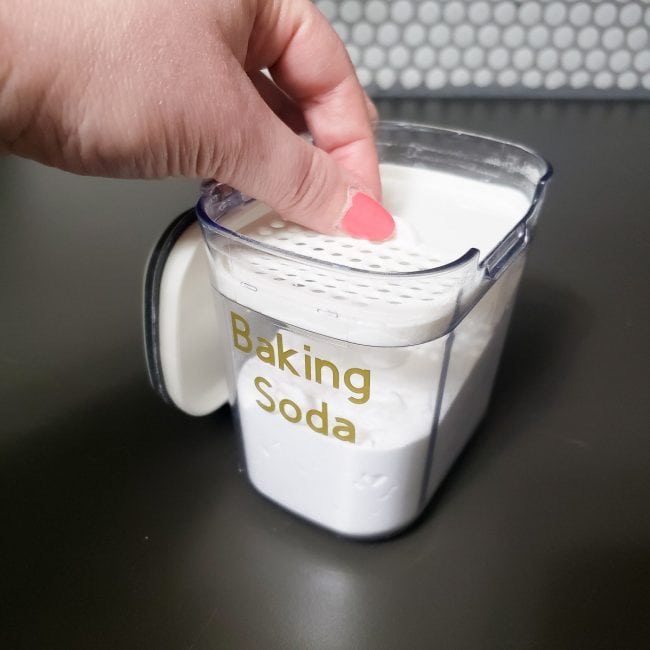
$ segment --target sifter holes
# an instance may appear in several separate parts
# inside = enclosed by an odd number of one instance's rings
[[[339,236],[326,235],[310,231],[297,224],[291,224],[275,216],[266,215],[246,228],[265,245],[273,246],[287,253],[310,257],[315,260],[367,271],[388,274],[384,277],[370,275],[356,277],[336,267],[316,268],[309,264],[263,251],[242,249],[241,254],[246,263],[250,279],[261,288],[259,292],[280,303],[286,295],[286,309],[301,308],[317,305],[327,312],[328,304],[332,313],[343,314],[347,308],[352,318],[358,318],[364,308],[377,313],[376,321],[380,327],[386,317],[389,327],[393,318],[403,318],[401,309],[410,309],[417,319],[419,309],[424,315],[439,305],[443,308],[450,298],[450,290],[461,279],[448,273],[438,280],[435,275],[414,279],[404,275],[409,272],[425,271],[440,263],[439,259],[429,254],[426,243],[412,239],[409,232],[400,229],[399,220],[396,236],[388,242],[371,242]]]

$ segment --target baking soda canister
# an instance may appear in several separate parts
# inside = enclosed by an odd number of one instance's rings
[[[389,241],[374,243],[341,235],[322,235],[282,220],[269,207],[217,182],[205,182],[197,211],[210,258],[212,286],[224,328],[223,343],[227,348],[230,401],[238,423],[246,475],[260,493],[296,514],[339,534],[365,538],[392,534],[412,522],[423,509],[485,412],[529,243],[551,171],[547,163],[534,153],[515,145],[473,135],[403,123],[380,123],[376,133],[385,206],[396,220],[396,233]]]

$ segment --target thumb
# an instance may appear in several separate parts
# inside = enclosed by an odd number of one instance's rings
[[[216,178],[269,205],[283,218],[325,234],[345,234],[374,241],[385,240],[391,236],[395,228],[392,216],[374,198],[372,192],[352,173],[342,166],[329,154],[297,135],[273,113],[257,93],[253,92],[249,97],[246,119],[239,122],[246,124],[246,135],[237,138],[238,146],[236,154],[229,156],[215,171]]]
[[[330,234],[340,233],[374,241],[381,241],[391,237],[395,227],[393,218],[374,197],[371,191],[357,178],[340,165],[331,155],[292,133],[282,141],[279,167],[269,180],[267,202],[284,218],[320,232]]]

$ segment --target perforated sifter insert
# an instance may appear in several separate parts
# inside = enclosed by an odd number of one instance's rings
[[[392,238],[384,242],[371,242],[342,235],[324,235],[285,221],[263,203],[251,202],[228,212],[218,223],[224,235],[215,239],[214,276],[215,288],[226,297],[255,311],[309,331],[366,345],[410,345],[441,335],[457,313],[460,302],[469,299],[480,283],[479,263],[508,233],[525,211],[526,198],[511,188],[437,171],[381,165],[385,207],[395,216],[396,230]]]
[[[445,263],[440,256],[434,255],[419,243],[412,227],[402,219],[396,218],[396,234],[388,242],[371,242],[344,236],[324,235],[294,224],[284,221],[271,212],[251,225],[242,229],[243,234],[264,243],[295,254],[306,255],[312,258],[342,265],[353,268],[389,273],[401,273],[426,270],[440,266]]]
[[[409,344],[442,320],[449,320],[466,271],[464,267],[432,276],[425,271],[440,266],[441,260],[419,244],[416,235],[405,221],[396,218],[396,234],[389,242],[373,243],[342,236],[323,235],[283,221],[273,213],[268,213],[242,229],[241,234],[276,250],[272,252],[242,246],[232,249],[229,257],[220,257],[217,270],[217,289],[228,298],[258,312],[311,331],[368,345]]]

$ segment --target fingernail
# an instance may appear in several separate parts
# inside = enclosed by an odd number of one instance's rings
[[[338,225],[340,230],[351,236],[375,241],[383,241],[391,236],[395,227],[394,220],[388,211],[378,202],[363,192],[356,192],[352,197],[351,204]]]

